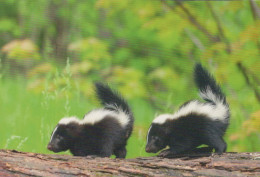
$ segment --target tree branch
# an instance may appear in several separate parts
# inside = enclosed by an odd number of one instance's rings
[[[221,40],[222,39],[225,43],[227,47],[226,51],[229,53],[231,53],[231,47],[229,42],[224,33],[224,31],[220,21],[212,6],[210,2],[206,1],[207,5],[209,8],[213,18],[215,20],[219,34]]]
[[[253,16],[255,20],[259,20],[260,18],[260,10],[255,1],[253,0],[248,1],[250,2],[250,6],[252,11]]]
[[[154,157],[148,157],[132,159],[117,159],[94,157],[78,157],[66,155],[48,155],[4,150],[0,150],[0,176],[50,176],[52,177],[57,176],[133,176],[212,176],[260,176],[260,152],[252,153],[224,153],[223,155],[197,156],[180,156],[173,159]]]
[[[252,13],[255,21],[259,21],[260,19],[260,10],[255,1],[253,0],[251,0],[249,1]],[[259,54],[260,52],[260,42],[258,41],[257,40],[256,44],[258,48]]]
[[[185,7],[181,1],[182,0],[174,0],[178,6],[182,9],[185,14],[187,15],[188,19],[190,22],[192,24],[198,29],[205,35],[209,38],[211,42],[216,43],[214,42],[218,42],[220,41],[219,37],[217,37],[211,34],[203,25],[199,23],[195,16]],[[174,10],[173,6],[169,5],[165,0],[161,1],[168,7],[172,10],[174,11]]]
[[[247,69],[245,68],[241,62],[238,62],[237,65],[240,70],[242,73],[246,81],[246,82],[248,85],[249,86],[252,88],[259,103],[260,103],[260,93],[258,91],[257,87],[254,86],[254,84],[252,84],[249,78]]]
[[[199,39],[200,38],[198,38],[188,29],[186,28],[184,29],[186,33],[190,38],[191,40],[197,48],[198,48],[202,51],[206,50],[205,49],[204,45],[202,43]]]

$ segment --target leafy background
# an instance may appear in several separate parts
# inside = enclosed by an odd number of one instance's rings
[[[75,115],[81,118],[87,111],[101,106],[95,98],[93,81],[103,81],[108,83],[114,88],[120,91],[129,102],[136,118],[134,133],[128,144],[128,158],[152,155],[144,152],[147,130],[155,115],[168,112],[173,112],[184,102],[198,97],[197,89],[194,84],[192,74],[193,67],[196,62],[200,62],[214,75],[226,94],[232,112],[231,123],[225,137],[228,144],[228,151],[260,151],[260,29],[260,1],[249,0],[237,1],[219,1],[141,0],[108,0],[90,0],[86,1],[74,0],[1,0],[0,5],[0,133],[0,148],[42,153],[50,153],[46,148],[51,133],[56,124],[62,117]]]

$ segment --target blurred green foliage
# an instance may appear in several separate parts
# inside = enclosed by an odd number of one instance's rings
[[[128,145],[129,157],[133,157],[145,155],[144,149],[146,132],[155,114],[174,111],[184,102],[191,99],[198,98],[192,75],[194,63],[200,62],[212,72],[225,92],[232,112],[231,123],[226,136],[229,151],[259,151],[260,143],[260,103],[260,15],[260,1],[191,1],[145,0],[141,1],[135,0],[90,0],[86,1],[66,0],[40,0],[36,1],[20,0],[1,0],[0,5],[0,86],[1,148],[15,148],[19,150],[48,153],[45,147],[52,129],[61,117],[71,115],[82,117],[89,110],[99,106],[95,97],[93,89],[93,82],[99,80],[107,82],[122,93],[129,101],[136,118],[136,125],[133,136]]]

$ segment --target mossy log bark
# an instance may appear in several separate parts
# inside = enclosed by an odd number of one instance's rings
[[[164,176],[241,176],[260,176],[260,152],[250,153],[225,153],[222,155],[212,155],[208,156],[194,155],[190,155],[175,157],[170,159],[168,158],[150,157],[131,159],[116,159],[93,157],[77,157],[66,155],[48,155],[42,154],[21,152],[6,150],[0,150],[0,176],[46,176],[50,177],[55,176]]]

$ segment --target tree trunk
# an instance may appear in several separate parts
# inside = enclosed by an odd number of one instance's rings
[[[0,176],[46,176],[50,177],[55,176],[260,176],[260,152],[250,153],[225,153],[221,155],[199,156],[201,155],[188,155],[184,157],[176,157],[172,159],[153,157],[148,157],[132,159],[117,159],[93,157],[78,157],[67,155],[48,155],[42,154],[21,152],[6,150],[0,150]]]

